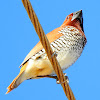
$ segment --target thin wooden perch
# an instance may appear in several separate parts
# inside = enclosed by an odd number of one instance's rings
[[[69,85],[66,81],[66,78],[65,78],[60,66],[57,60],[55,54],[52,58],[51,55],[53,54],[52,47],[51,49],[50,44],[42,28],[41,24],[40,24],[38,19],[35,13],[29,0],[22,0],[23,4],[25,8],[32,23],[37,33],[42,44],[44,48],[51,63],[53,67],[58,78],[60,83],[63,83],[61,84],[66,95],[68,99],[69,100],[75,100],[75,98],[71,89]]]

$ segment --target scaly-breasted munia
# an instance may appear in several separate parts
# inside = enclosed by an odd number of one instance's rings
[[[83,23],[82,10],[75,12],[67,16],[63,24],[59,27],[47,34],[47,37],[54,52],[55,50],[57,57],[57,59],[58,61],[61,66],[61,69],[64,70],[66,69],[74,63],[80,56],[87,41],[84,32],[83,27]],[[9,93],[12,90],[20,85],[24,80],[31,79],[36,79],[41,78],[47,76],[51,76],[55,74],[54,70],[47,56],[43,47],[40,42],[29,52],[29,53],[24,60],[20,66],[21,66],[20,72],[18,76],[14,79],[7,89],[9,90],[5,93]]]

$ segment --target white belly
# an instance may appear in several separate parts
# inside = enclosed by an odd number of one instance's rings
[[[66,69],[74,63],[79,57],[81,55],[82,49],[81,50],[73,51],[75,50],[67,51],[66,50],[60,53],[57,57],[57,59],[61,66],[61,69],[64,70]]]

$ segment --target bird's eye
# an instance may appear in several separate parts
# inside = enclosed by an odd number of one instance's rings
[[[66,19],[67,19],[68,21],[69,17],[68,15]]]

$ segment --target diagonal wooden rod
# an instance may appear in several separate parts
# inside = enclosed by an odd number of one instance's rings
[[[37,33],[44,48],[51,63],[55,71],[55,73],[56,73],[60,83],[63,83],[61,84],[66,95],[68,99],[69,100],[75,100],[75,98],[71,89],[69,85],[66,81],[66,78],[65,78],[60,66],[57,60],[55,54],[52,58],[51,55],[53,54],[52,47],[51,49],[50,44],[46,36],[40,23],[39,22],[39,21],[36,15],[34,10],[33,9],[31,4],[29,0],[22,0],[23,4],[25,8],[32,23]]]

